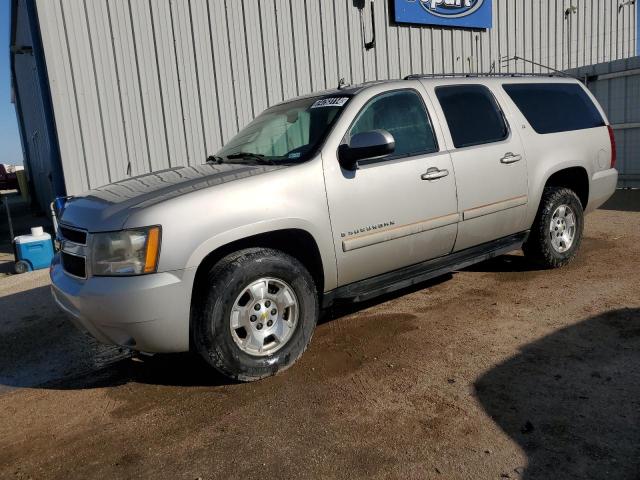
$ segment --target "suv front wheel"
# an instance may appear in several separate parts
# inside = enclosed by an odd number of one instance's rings
[[[317,321],[319,308],[315,284],[310,274],[298,260],[278,250],[263,248],[252,248],[239,251],[225,257],[210,269],[195,305],[193,316],[193,339],[197,350],[209,364],[226,376],[239,381],[253,381],[272,375],[289,367],[302,355],[310,341]]]
[[[546,187],[543,193],[540,206],[530,233],[529,237],[523,246],[523,250],[527,258],[546,268],[557,268],[568,264],[575,256],[582,240],[584,221],[583,207],[575,192],[567,188],[557,187]]]

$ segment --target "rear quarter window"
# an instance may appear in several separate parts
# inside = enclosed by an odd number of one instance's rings
[[[604,126],[605,122],[597,108],[581,86],[573,83],[562,84],[556,83],[552,84],[504,84],[503,88],[538,134],[547,134],[585,129]]]

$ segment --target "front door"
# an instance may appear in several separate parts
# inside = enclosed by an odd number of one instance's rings
[[[343,139],[347,143],[351,135],[382,128],[393,135],[395,142],[395,153],[382,159],[361,161],[356,171],[348,171],[341,168],[335,156],[323,155],[327,193],[338,267],[338,284],[343,285],[450,253],[455,240],[458,218],[455,179],[449,153],[440,151],[422,93],[410,88],[377,94],[369,93],[370,98],[359,111]]]
[[[436,87],[435,94],[449,129],[452,144],[450,152],[456,177],[458,197],[458,208],[462,217],[454,250],[457,251],[526,230],[526,220],[528,184],[525,153],[518,133],[510,130],[504,114],[492,92],[486,86],[465,84]]]

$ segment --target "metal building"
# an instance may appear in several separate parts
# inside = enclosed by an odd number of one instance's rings
[[[514,56],[561,70],[636,56],[637,8],[635,0],[492,0],[492,29],[476,29],[396,23],[393,11],[399,0],[378,0],[372,13],[372,0],[12,0],[12,59],[14,90],[27,167],[41,205],[46,205],[54,194],[73,194],[133,175],[180,165],[199,164],[267,106],[304,93],[337,86],[341,77],[348,83],[402,77],[411,73],[549,71]]]
[[[615,132],[617,148],[617,161],[616,168],[620,171],[619,182],[619,187],[640,187],[640,57],[632,58],[583,67],[570,71],[570,73],[582,79],[603,107]]]

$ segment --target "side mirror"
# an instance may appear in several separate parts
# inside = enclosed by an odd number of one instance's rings
[[[386,130],[380,129],[361,133],[352,136],[348,145],[344,144],[339,147],[338,154],[338,159],[341,166],[347,170],[354,170],[357,166],[359,160],[380,158],[388,155],[394,152],[395,148],[395,141],[392,135]]]

